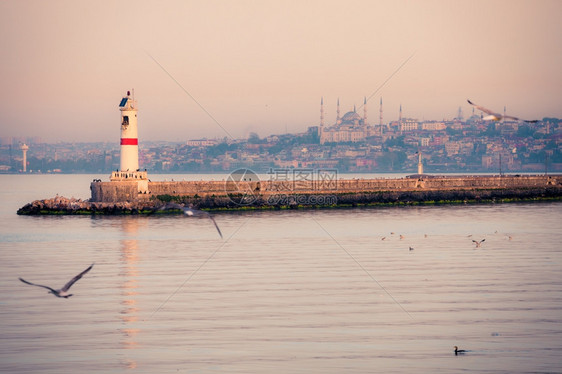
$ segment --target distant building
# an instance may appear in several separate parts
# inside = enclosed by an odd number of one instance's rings
[[[460,142],[456,141],[451,141],[446,143],[445,144],[445,150],[447,154],[447,156],[451,157],[450,156],[458,154],[460,152],[461,146]]]
[[[204,139],[196,139],[194,140],[189,140],[185,143],[189,146],[194,147],[206,147],[213,146],[217,144],[217,142],[216,140]]]
[[[436,122],[430,121],[432,122],[423,122],[421,125],[421,129],[427,131],[441,131],[446,129],[446,126],[444,122]]]
[[[331,127],[324,127],[323,106],[323,99],[321,102],[321,112],[320,125],[318,129],[320,144],[330,143],[353,142],[359,142],[364,141],[367,137],[375,135],[375,128],[368,125],[367,120],[366,98],[365,97],[363,107],[363,117],[358,114],[355,107],[353,110],[346,113],[340,118],[339,98],[337,105],[337,112],[336,121]]]
[[[408,132],[417,131],[419,128],[419,124],[417,119],[405,118],[403,118],[400,124],[400,131],[403,132]]]
[[[499,130],[502,135],[512,135],[516,133],[519,127],[519,126],[518,122],[512,121],[504,121],[500,122],[496,122],[495,126],[496,130]]]

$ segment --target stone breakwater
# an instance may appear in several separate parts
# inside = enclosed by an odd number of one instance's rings
[[[91,192],[91,202],[113,202],[124,201],[135,202],[149,200],[159,195],[182,196],[217,197],[231,195],[237,193],[265,198],[273,195],[286,194],[310,194],[323,195],[388,191],[392,192],[403,191],[441,191],[456,190],[497,189],[556,188],[562,185],[562,176],[558,175],[550,176],[480,176],[455,177],[429,176],[403,178],[356,179],[336,180],[281,180],[207,181],[190,181],[148,182],[148,191],[140,193],[135,181],[111,182],[92,182],[90,186]]]
[[[473,203],[550,200],[562,200],[562,175],[548,176],[493,176],[441,177],[421,176],[393,179],[366,179],[307,181],[213,181],[149,182],[147,193],[139,193],[135,182],[105,182],[95,181],[91,183],[92,198],[88,200],[70,199],[62,197],[34,201],[19,209],[18,214],[29,215],[52,214],[146,214],[163,213],[157,209],[166,202],[174,201],[203,209],[218,211],[223,210],[280,209],[399,205]]]
[[[58,196],[54,198],[40,200],[36,200],[24,206],[16,212],[20,215],[81,215],[104,214],[111,215],[149,213],[153,211],[155,204],[152,202],[115,202],[111,203],[105,202],[93,202],[86,200]]]

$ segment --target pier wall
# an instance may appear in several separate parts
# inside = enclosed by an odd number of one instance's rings
[[[91,202],[139,202],[149,200],[151,196],[165,195],[178,196],[225,196],[229,193],[245,193],[249,191],[257,195],[268,196],[274,194],[311,194],[358,193],[384,191],[438,191],[488,189],[518,189],[533,188],[562,187],[562,175],[551,176],[502,176],[428,177],[389,179],[385,178],[318,181],[260,181],[229,183],[222,181],[174,181],[148,182],[148,190],[140,193],[136,181],[91,182]]]
[[[91,197],[90,201],[95,202],[135,202],[141,200],[143,196],[138,193],[138,186],[137,182],[113,181],[111,182],[92,182],[90,186],[91,193]]]

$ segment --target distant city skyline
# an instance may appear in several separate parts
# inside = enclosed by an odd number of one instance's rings
[[[396,172],[417,169],[420,175],[424,169],[428,172],[488,172],[492,171],[525,172],[560,172],[562,168],[562,154],[557,141],[562,131],[562,120],[524,124],[515,121],[489,123],[478,116],[465,120],[421,122],[405,118],[401,121],[395,121],[381,131],[375,126],[365,125],[362,116],[349,111],[332,127],[323,133],[320,126],[310,127],[305,134],[270,136],[260,139],[255,136],[226,143],[214,140],[143,141],[139,149],[139,165],[150,172],[215,172],[246,168],[265,173],[269,170],[283,168],[335,168],[342,172]],[[29,147],[17,142],[22,139],[0,138],[0,173],[25,172],[38,173],[62,173],[75,172],[106,173],[113,169],[112,178],[131,177],[129,173],[123,174],[121,151],[119,142],[76,143],[32,143],[37,139],[30,139]],[[26,149],[30,152],[26,164]]]
[[[351,1],[344,4],[336,1],[237,1],[186,1],[118,3],[104,2],[95,4],[65,1],[39,2],[25,0],[16,2],[0,2],[0,49],[3,55],[0,70],[0,137],[38,137],[46,141],[113,141],[119,138],[119,100],[133,88],[139,108],[139,139],[148,141],[226,137],[243,138],[254,132],[261,136],[301,132],[320,123],[319,102],[323,97],[325,125],[332,125],[336,117],[336,101],[340,99],[341,115],[361,106],[368,97],[369,124],[379,124],[379,99],[383,98],[383,122],[397,121],[401,104],[403,117],[440,121],[457,117],[459,106],[467,118],[473,113],[466,98],[502,113],[505,105],[509,114],[524,118],[562,117],[562,26],[559,21],[562,2],[554,1]]]

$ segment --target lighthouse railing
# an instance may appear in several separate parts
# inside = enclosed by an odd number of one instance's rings
[[[112,181],[127,181],[144,180],[148,180],[147,171],[113,171],[111,176],[110,179]]]

